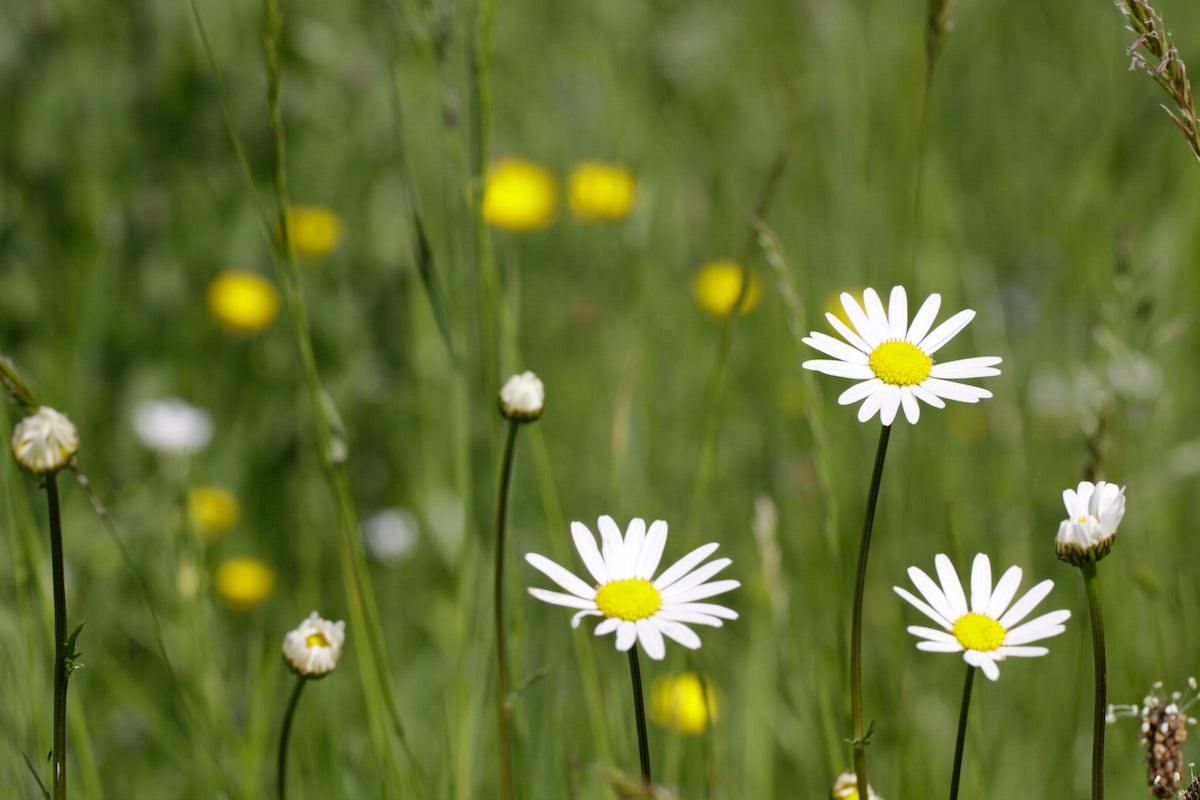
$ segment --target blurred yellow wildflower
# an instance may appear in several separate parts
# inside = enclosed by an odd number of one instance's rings
[[[557,190],[554,178],[550,172],[543,167],[527,160],[509,157],[497,160],[490,165],[486,175],[482,211],[485,220],[492,225],[516,232],[530,231],[547,226],[554,218],[557,199]]]
[[[255,273],[241,270],[228,270],[219,274],[208,287],[207,298],[209,309],[218,322],[231,331],[241,334],[252,334],[264,328],[272,322],[278,313],[279,305],[278,295],[273,285]]]
[[[825,300],[823,306],[823,318],[825,313],[831,313],[846,325],[852,327],[852,323],[846,313],[840,298],[842,293],[849,293],[861,307],[863,304],[863,290],[860,288],[841,288],[828,295]]]
[[[584,160],[575,165],[568,178],[568,201],[571,212],[580,220],[588,221],[597,219],[618,220],[628,215],[632,207],[636,191],[636,183],[632,172],[623,165],[590,160]]]
[[[704,266],[693,281],[693,295],[698,304],[711,314],[722,317],[728,315],[737,301],[742,289],[744,271],[740,265],[730,260],[716,260]],[[755,275],[749,274],[749,282],[741,306],[741,314],[749,313],[761,301],[762,291],[761,283]]]
[[[225,561],[218,567],[215,577],[216,588],[221,597],[230,608],[237,611],[247,611],[259,605],[270,595],[275,583],[275,572],[262,561],[251,558],[238,558]]]
[[[343,220],[331,209],[319,206],[291,205],[287,212],[287,224],[292,246],[298,256],[315,260],[323,258],[341,242],[344,232]]]
[[[701,734],[717,719],[717,705],[712,685],[693,671],[657,679],[653,685],[651,697],[651,718],[657,725],[676,729],[686,734]]]
[[[197,533],[207,539],[215,539],[234,524],[240,516],[240,508],[236,497],[226,489],[215,486],[196,486],[189,489],[187,501],[189,518]]]

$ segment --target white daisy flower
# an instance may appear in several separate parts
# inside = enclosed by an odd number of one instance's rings
[[[722,619],[738,619],[738,613],[723,606],[699,601],[738,588],[739,580],[708,581],[732,562],[726,557],[698,566],[720,546],[711,542],[692,551],[653,579],[664,549],[668,530],[667,522],[658,519],[647,528],[645,521],[637,517],[630,522],[623,540],[616,522],[606,514],[597,520],[603,548],[599,550],[592,532],[581,522],[572,522],[571,531],[577,550],[596,585],[591,585],[548,558],[535,553],[526,554],[526,560],[570,594],[530,587],[531,595],[548,603],[579,609],[570,622],[576,628],[584,616],[605,616],[595,629],[595,636],[616,632],[616,649],[627,652],[638,640],[651,659],[662,660],[665,654],[664,636],[690,649],[698,649],[702,641],[687,624],[722,626]]]
[[[66,466],[80,447],[77,428],[66,415],[50,407],[42,406],[33,414],[24,418],[14,427],[11,443],[14,456],[21,467],[36,475],[54,472]]]
[[[1110,550],[1125,509],[1124,487],[1102,481],[1094,484],[1088,481],[1081,481],[1076,489],[1068,489],[1063,492],[1063,500],[1069,517],[1061,523],[1054,542],[1058,558],[1077,566],[1103,558]]]
[[[191,455],[203,449],[211,440],[214,428],[211,416],[206,412],[178,398],[172,398],[144,401],[135,408],[133,421],[135,433],[143,445],[149,449],[166,454]]]
[[[508,419],[523,422],[533,421],[541,415],[545,400],[544,384],[531,370],[511,376],[500,389],[498,397],[499,405],[502,415]]]
[[[908,575],[925,600],[920,599],[901,587],[893,587],[897,593],[945,630],[910,625],[907,632],[924,639],[916,645],[920,650],[932,652],[963,652],[966,663],[983,669],[985,675],[994,682],[999,676],[997,663],[1009,656],[1028,657],[1046,655],[1048,648],[1027,644],[1059,634],[1065,630],[1063,623],[1071,616],[1068,610],[1053,611],[1015,627],[1053,588],[1053,580],[1043,580],[1012,604],[1022,576],[1021,567],[1011,566],[992,589],[990,560],[987,555],[980,553],[975,557],[972,570],[970,607],[950,558],[940,553],[934,559],[941,587],[919,568],[909,567]]]
[[[909,422],[915,424],[919,418],[919,400],[937,408],[946,406],[942,398],[971,403],[993,396],[990,391],[955,381],[997,375],[1000,357],[976,357],[936,364],[932,355],[964,328],[976,313],[970,309],[961,311],[930,331],[941,302],[940,294],[930,294],[909,325],[906,293],[902,286],[892,288],[886,312],[875,290],[868,288],[863,292],[863,307],[848,292],[840,295],[850,326],[830,312],[825,317],[846,342],[820,332],[812,332],[803,342],[835,359],[806,360],[801,367],[826,374],[860,381],[842,393],[838,400],[842,406],[863,400],[857,418],[864,423],[879,412],[882,425],[891,426],[901,406]]]
[[[345,621],[334,622],[321,618],[315,610],[298,627],[287,634],[282,647],[283,656],[291,669],[299,675],[309,678],[322,677],[335,669],[340,659],[345,638]]]

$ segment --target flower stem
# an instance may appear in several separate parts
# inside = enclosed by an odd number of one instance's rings
[[[513,796],[512,771],[511,715],[512,709],[510,697],[504,619],[504,573],[507,503],[512,467],[515,441],[520,421],[511,419],[503,453],[502,466],[498,496],[497,519],[494,571],[494,619],[497,656],[497,673],[498,685],[497,694],[501,756],[502,800],[511,800]]]
[[[649,750],[644,705],[642,684],[637,642],[628,650],[639,745],[639,757],[643,784],[648,788],[651,784],[651,776]]]
[[[949,796],[950,800],[957,800],[965,740],[968,711],[976,667],[967,665],[961,704],[956,743],[956,747],[952,770],[950,792]]]
[[[865,752],[867,735],[863,723],[861,645],[862,633],[863,601],[867,563],[874,518],[891,426],[882,426],[873,468],[857,562],[852,621],[850,662],[851,676],[851,707],[853,730],[854,765],[857,785],[861,796],[865,797],[869,794]]]
[[[66,609],[63,546],[59,499],[56,480],[58,473],[52,472],[46,476],[45,481],[48,503],[51,551],[54,621],[53,723],[53,800],[63,800],[66,796],[66,715],[67,687],[69,672],[66,664],[67,650]]]
[[[1084,564],[1081,568],[1083,575],[1088,599],[1093,641],[1095,687],[1094,700],[1092,776],[1092,800],[1102,800],[1104,796],[1104,747],[1107,687],[1105,645],[1100,600],[1097,569],[1095,562]]]
[[[288,702],[282,724],[277,766],[277,783],[279,800],[286,800],[286,773],[287,751],[291,727],[296,707],[303,688],[307,682],[307,677],[298,674],[296,683]]]

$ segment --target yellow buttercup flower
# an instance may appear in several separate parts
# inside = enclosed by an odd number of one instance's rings
[[[188,490],[188,515],[197,532],[206,539],[213,539],[219,536],[236,522],[240,514],[240,508],[236,497],[226,489],[215,486],[195,486]]]
[[[215,575],[215,587],[226,604],[232,609],[238,611],[247,611],[254,608],[267,599],[274,587],[275,581],[274,571],[261,560],[250,558],[229,559],[221,564]]]
[[[252,334],[264,328],[273,321],[279,311],[279,297],[273,285],[255,273],[241,270],[228,270],[218,275],[208,287],[207,298],[209,309],[218,322],[231,331],[241,334]]]
[[[585,221],[600,219],[619,220],[628,215],[632,207],[636,191],[636,183],[632,172],[623,165],[590,160],[584,160],[575,165],[568,178],[568,201],[571,212],[578,218]]]
[[[493,162],[486,175],[482,210],[484,218],[489,224],[512,231],[523,232],[539,229],[549,224],[554,218],[557,199],[557,190],[554,178],[548,170],[532,162],[517,158],[505,158]]]
[[[291,205],[287,212],[287,224],[292,245],[298,256],[315,260],[323,258],[341,242],[344,234],[344,225],[342,219],[331,209],[319,206]]]
[[[676,729],[686,734],[701,734],[717,720],[717,707],[715,695],[710,682],[703,680],[695,671],[661,678],[653,684],[651,698],[651,718],[657,725]]]
[[[728,315],[737,301],[742,289],[744,271],[740,265],[730,260],[717,260],[705,265],[694,279],[692,288],[694,298],[700,306],[713,315],[722,317]],[[741,305],[741,314],[749,313],[760,302],[762,294],[761,282],[755,275],[750,274],[746,292]]]

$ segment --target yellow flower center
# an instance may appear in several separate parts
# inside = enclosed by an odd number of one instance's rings
[[[331,645],[325,636],[319,632],[308,635],[305,641],[306,648],[319,647],[330,647]]]
[[[927,378],[933,365],[933,360],[913,344],[902,341],[889,341],[881,344],[872,351],[869,358],[869,366],[878,378],[888,384],[906,386],[919,384]]]
[[[609,582],[600,588],[597,592],[595,600],[600,611],[609,617],[632,621],[650,617],[658,610],[662,602],[661,595],[648,580],[640,579],[628,579]]]
[[[987,616],[975,613],[969,613],[956,620],[952,632],[965,649],[984,652],[994,650],[1002,645],[1006,631],[997,621]]]

